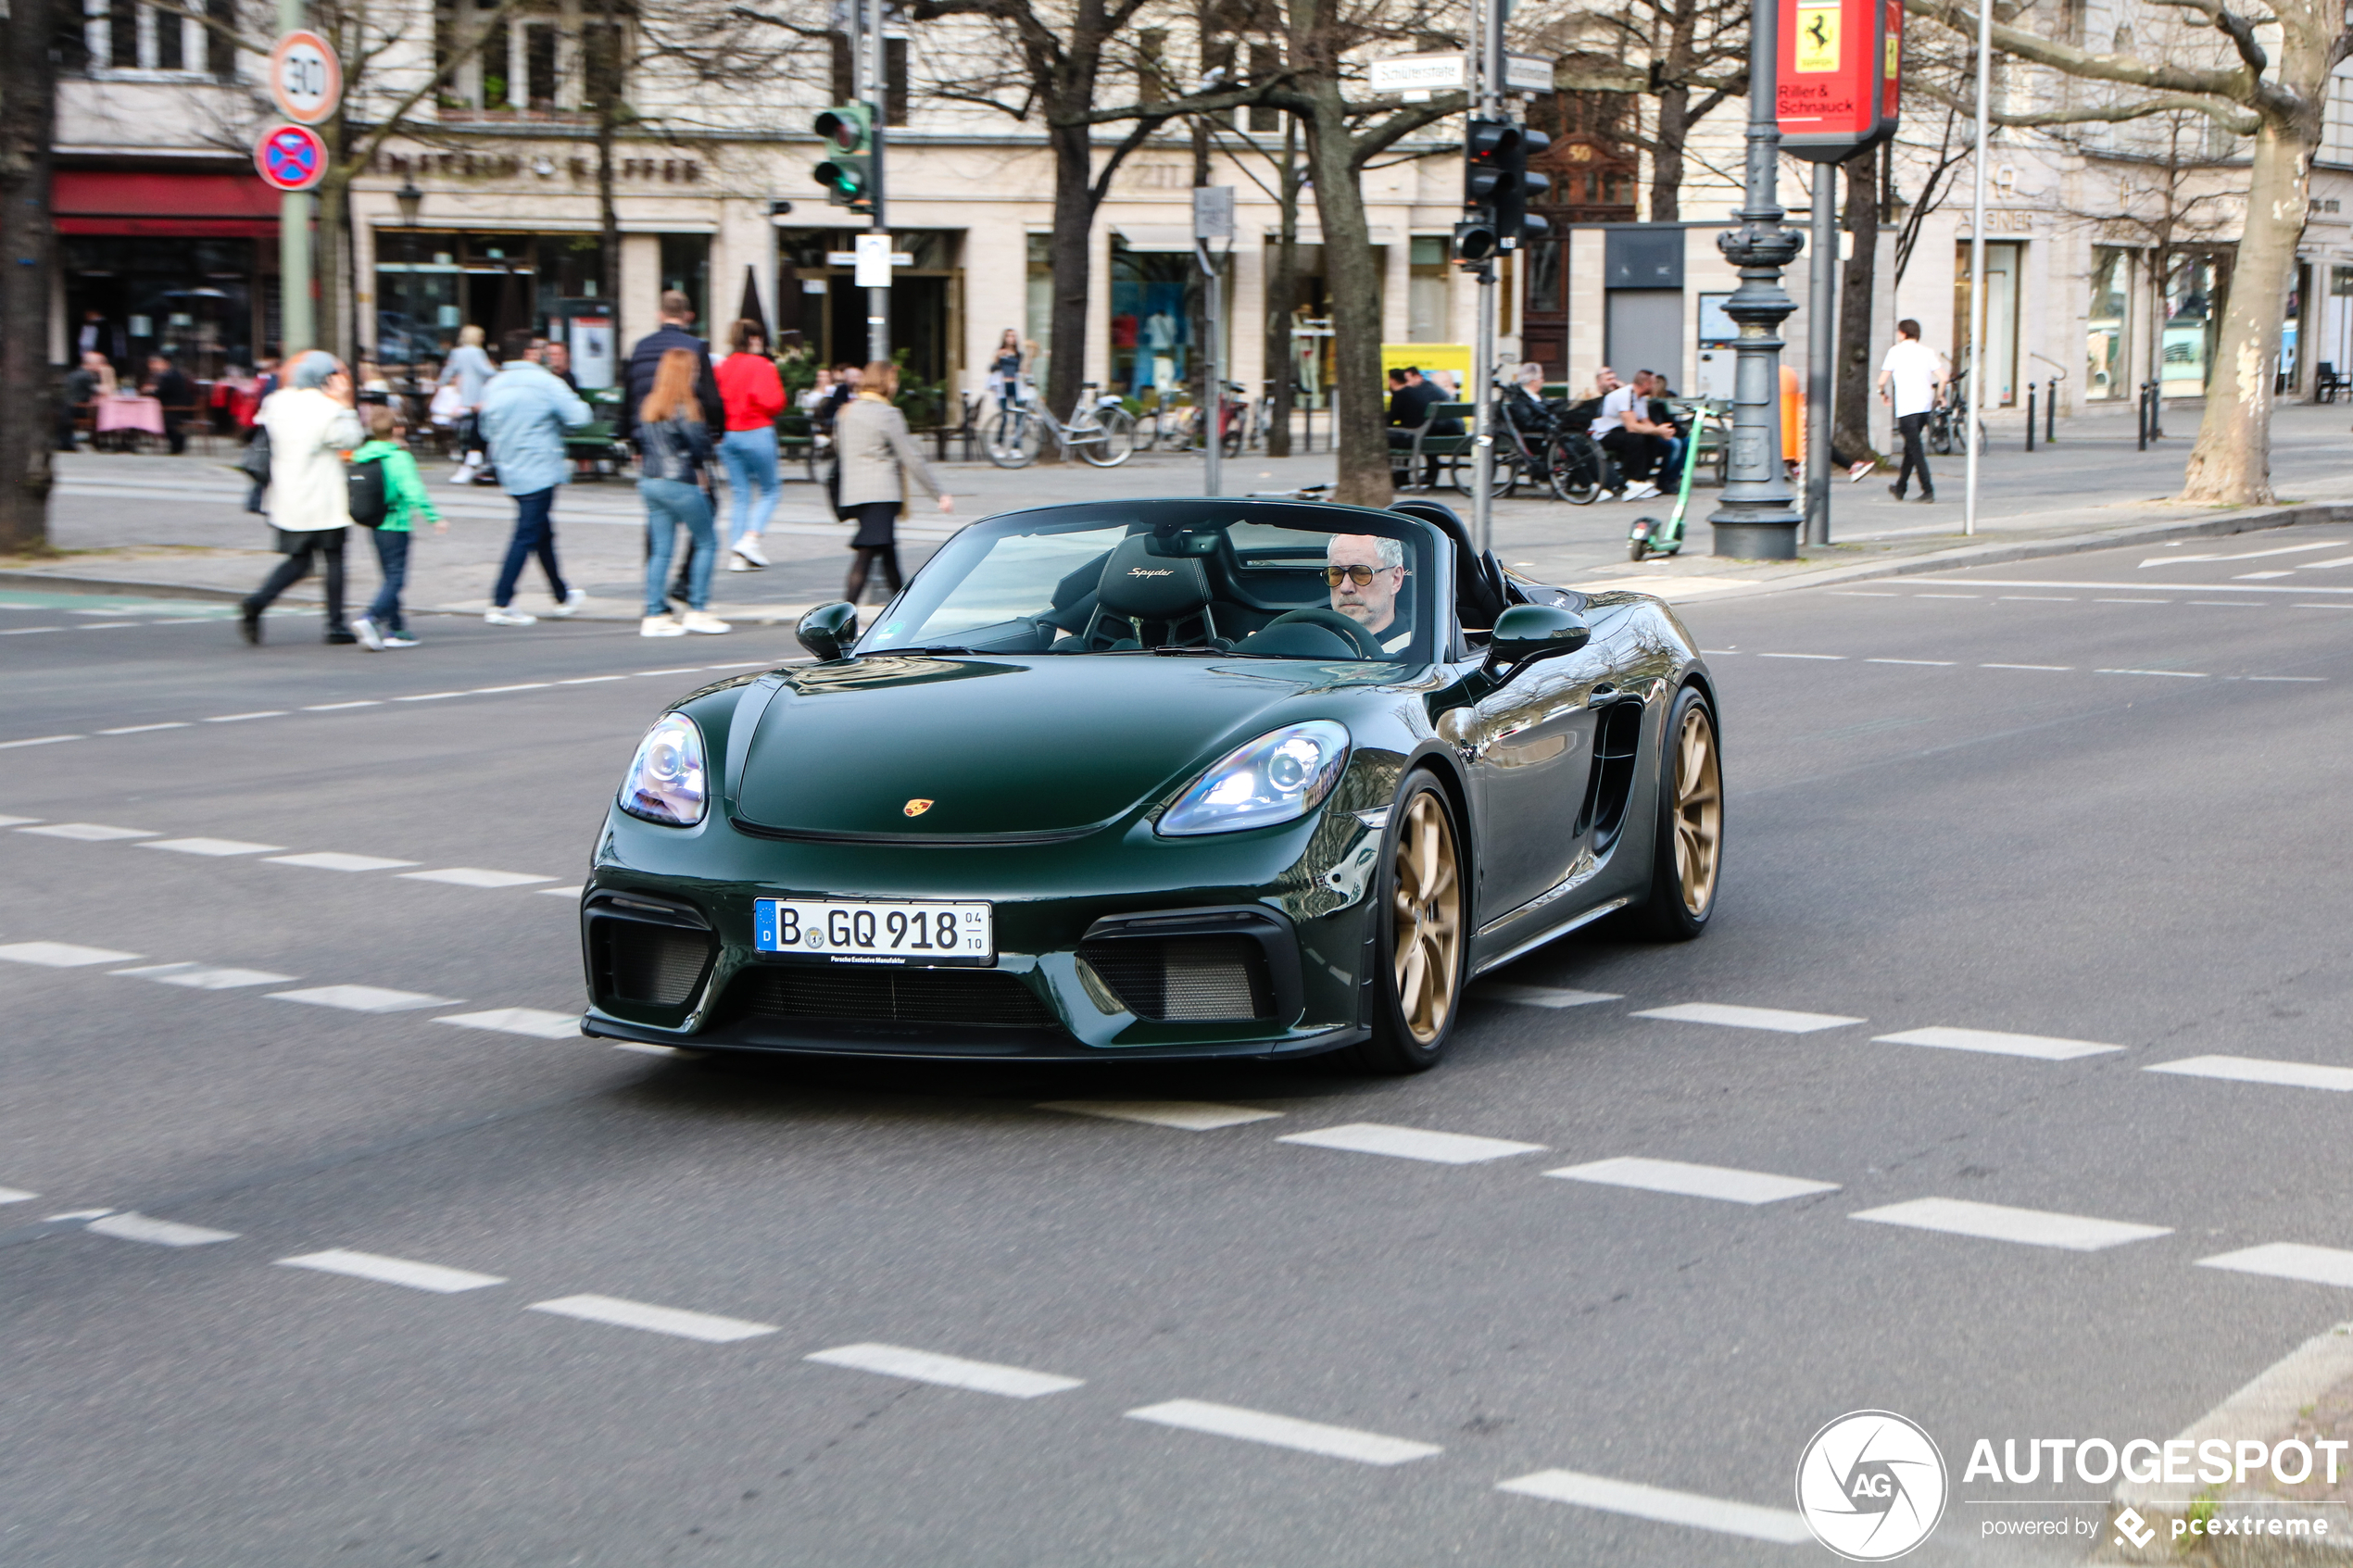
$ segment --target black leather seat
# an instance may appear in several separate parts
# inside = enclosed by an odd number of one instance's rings
[[[1168,646],[1193,646],[1220,643],[1210,605],[1211,590],[1205,560],[1198,557],[1157,556],[1149,552],[1147,534],[1126,539],[1106,559],[1096,587],[1094,611],[1082,633],[1055,644],[1056,647],[1099,650]]]

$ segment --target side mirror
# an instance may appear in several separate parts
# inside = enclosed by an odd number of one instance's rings
[[[818,606],[805,613],[796,624],[796,636],[804,648],[820,661],[835,661],[844,658],[847,646],[853,642],[858,633],[858,618],[855,607],[847,602],[837,601]]]
[[[1588,623],[1574,612],[1559,607],[1527,604],[1509,607],[1494,622],[1486,661],[1490,671],[1516,666],[1535,659],[1574,652],[1585,646],[1592,633]]]

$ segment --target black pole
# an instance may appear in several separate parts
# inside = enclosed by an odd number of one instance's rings
[[[2036,404],[2036,389],[2031,380],[2026,386],[2025,451],[2032,453],[2035,448]]]
[[[2147,444],[2147,383],[2144,383],[2136,391],[2136,428],[2137,450],[2145,451]]]
[[[2054,377],[2047,382],[2047,393],[2045,402],[2045,437],[2046,445],[2056,443],[2056,412],[2057,378]]]

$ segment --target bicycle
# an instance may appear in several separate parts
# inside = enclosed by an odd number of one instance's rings
[[[1095,395],[1093,383],[1088,383],[1077,408],[1068,423],[1057,420],[1042,402],[1016,404],[1003,410],[991,425],[984,445],[991,463],[1003,469],[1021,469],[1038,460],[1050,438],[1062,457],[1075,456],[1092,466],[1107,468],[1124,464],[1136,449],[1135,420],[1114,395]]]
[[[1946,383],[1931,409],[1924,435],[1929,449],[1936,455],[1952,455],[1961,444],[1961,433],[1968,410],[1963,369]],[[1982,456],[1986,450],[1986,430],[1981,418],[1973,421],[1978,453]]]
[[[1221,451],[1225,457],[1235,458],[1242,453],[1250,405],[1239,395],[1243,389],[1239,383],[1227,382],[1216,404]],[[1189,453],[1205,451],[1204,434],[1207,423],[1207,410],[1196,406],[1187,423],[1181,450]]]

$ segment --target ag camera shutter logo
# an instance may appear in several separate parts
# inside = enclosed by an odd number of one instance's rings
[[[1852,1562],[1877,1562],[1900,1558],[1926,1539],[1940,1520],[1947,1499],[1948,1477],[1940,1451],[1925,1431],[1905,1417],[1882,1411],[1860,1411],[1835,1419],[1813,1436],[1801,1458],[1796,1479],[1796,1499],[1801,1515],[1818,1541],[1836,1554]]]

